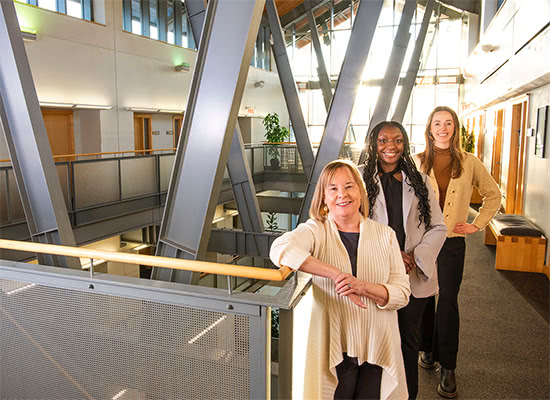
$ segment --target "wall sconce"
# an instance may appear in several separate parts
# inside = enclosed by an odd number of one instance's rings
[[[175,71],[178,72],[184,71],[186,72],[190,71],[190,64],[183,62],[185,63],[180,64],[175,66]]]
[[[261,80],[259,81],[254,82],[254,87],[257,88],[263,88],[265,85],[265,81]]]

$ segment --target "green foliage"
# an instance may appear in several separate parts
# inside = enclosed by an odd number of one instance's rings
[[[463,125],[461,128],[461,141],[463,150],[470,153],[474,153],[475,147],[475,136],[473,132],[467,132],[466,128]]]
[[[271,231],[273,232],[278,230],[279,229],[277,221],[277,217],[275,212],[269,212],[267,216],[266,222],[267,224],[267,229],[265,230]]]
[[[282,142],[290,136],[289,130],[285,127],[281,127],[279,117],[277,113],[271,113],[267,114],[263,120],[263,124],[265,129],[265,136],[266,140],[270,143],[278,143]]]
[[[280,325],[279,316],[279,309],[275,308],[272,308],[271,313],[271,335],[274,339],[279,337],[279,323]]]

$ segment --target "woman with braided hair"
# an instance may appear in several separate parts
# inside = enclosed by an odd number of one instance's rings
[[[396,233],[404,263],[410,280],[411,292],[408,305],[397,311],[409,398],[415,399],[418,392],[418,361],[419,346],[418,327],[429,297],[435,295],[438,290],[436,261],[439,251],[445,240],[446,230],[441,210],[438,205],[435,193],[428,181],[428,177],[418,171],[410,154],[408,137],[402,125],[393,121],[386,121],[377,125],[368,136],[367,147],[367,160],[362,171],[368,197],[368,214],[370,218],[390,226]]]

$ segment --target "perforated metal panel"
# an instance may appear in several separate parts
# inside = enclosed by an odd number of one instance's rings
[[[118,400],[133,399],[241,399],[250,397],[250,360],[249,355],[250,317],[149,301],[70,290],[0,279],[0,399],[109,399]]]

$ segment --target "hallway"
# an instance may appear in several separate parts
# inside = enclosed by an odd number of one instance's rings
[[[460,399],[550,399],[549,349],[550,345],[549,318],[549,282],[545,275],[494,270],[495,248],[483,245],[484,232],[479,232],[467,238],[466,265],[459,298],[461,317],[460,348],[458,358],[457,379]],[[436,390],[439,372],[419,369],[419,399],[441,399]]]

